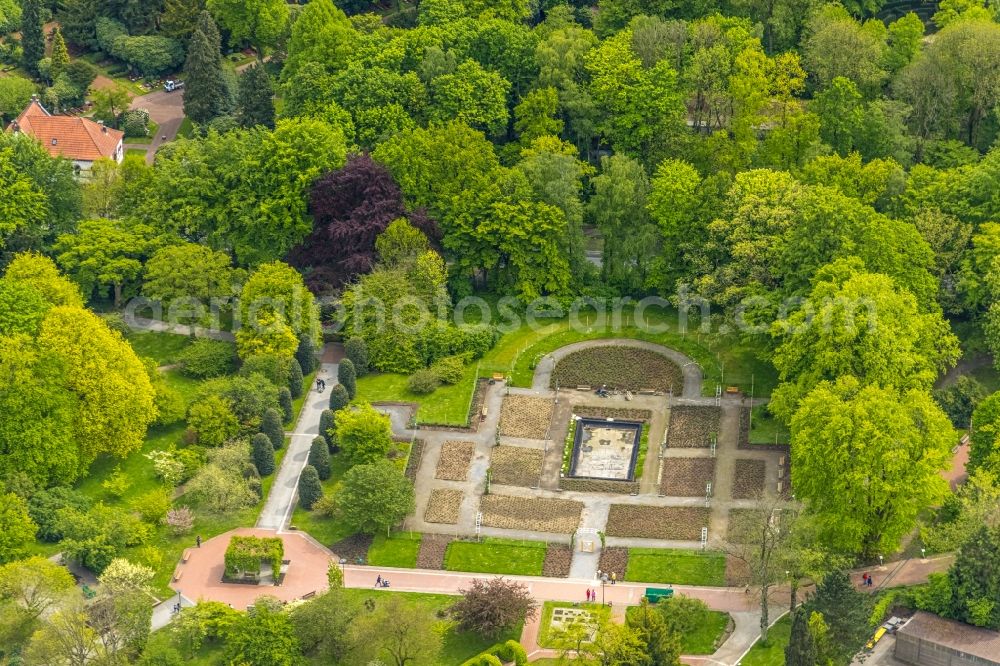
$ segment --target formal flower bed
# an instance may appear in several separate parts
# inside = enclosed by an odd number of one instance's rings
[[[700,540],[701,529],[709,524],[709,509],[704,507],[667,507],[615,504],[610,509],[606,531],[607,536],[689,541]]]
[[[766,463],[762,460],[736,459],[734,468],[732,488],[732,499],[747,499],[759,496],[764,490],[766,474]]]
[[[458,522],[463,494],[460,490],[446,489],[436,489],[431,492],[424,514],[424,521],[429,523],[454,524]]]
[[[652,411],[645,409],[608,407],[601,405],[578,405],[573,407],[573,413],[579,416],[591,418],[609,418],[636,421],[649,421],[652,416]]]
[[[550,577],[567,577],[570,572],[572,557],[572,549],[566,544],[553,544],[548,544],[545,556],[543,567],[543,575]]]
[[[416,563],[416,568],[440,570],[444,568],[444,559],[449,543],[453,542],[453,537],[434,534],[424,534],[418,551]]]
[[[578,528],[583,503],[568,500],[522,497],[490,494],[482,497],[480,507],[483,517],[483,525],[500,528],[539,531],[566,534],[574,532]]]
[[[476,447],[471,442],[455,441],[445,441],[441,447],[435,475],[435,479],[459,481],[466,481],[470,464]]]
[[[509,395],[504,397],[502,405],[500,421],[500,434],[504,436],[532,439],[546,439],[553,409],[553,403],[551,399],[520,395]]]
[[[373,536],[364,534],[356,534],[345,538],[331,545],[330,549],[337,557],[346,559],[350,563],[363,563],[372,544],[373,540]]]
[[[678,405],[671,408],[668,429],[667,446],[678,448],[706,448],[710,447],[713,435],[718,432],[722,413],[721,408],[713,406]]]
[[[514,446],[499,446],[492,449],[490,466],[492,483],[510,485],[530,487],[538,485],[543,463],[543,450]]]
[[[706,484],[714,480],[716,462],[714,458],[693,458],[667,457],[663,459],[660,489],[661,495],[685,497],[703,497],[706,493]]]
[[[601,550],[598,568],[602,573],[607,573],[610,579],[612,572],[615,573],[618,580],[624,580],[628,565],[628,549],[623,547],[606,547]]]
[[[556,364],[551,377],[551,387],[555,387],[557,382],[560,387],[567,388],[584,385],[596,388],[605,385],[609,388],[616,388],[635,391],[649,389],[664,392],[680,393],[683,387],[683,373],[678,365],[666,357],[654,351],[628,346],[609,345],[581,350],[567,355]]]

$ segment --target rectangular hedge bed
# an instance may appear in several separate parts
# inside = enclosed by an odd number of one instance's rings
[[[689,541],[699,541],[702,527],[708,527],[710,510],[705,507],[667,507],[615,504],[610,509],[606,531],[606,536]]]
[[[630,581],[652,583],[664,583],[681,585],[725,586],[726,559],[724,554],[713,551],[707,552],[679,549],[629,548],[626,580]]]
[[[456,540],[448,544],[444,559],[444,570],[483,573],[525,575],[542,575],[548,546],[545,542],[525,541],[484,537],[481,542]]]

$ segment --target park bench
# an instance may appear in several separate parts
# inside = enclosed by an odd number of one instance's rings
[[[185,549],[182,553],[181,562],[183,563],[187,563],[190,557],[190,549]]]
[[[668,599],[672,597],[674,593],[674,590],[669,588],[646,588],[644,596],[650,604],[655,604],[662,599]]]
[[[174,571],[173,579],[175,582],[180,580],[182,576],[183,572],[182,570],[178,568]]]

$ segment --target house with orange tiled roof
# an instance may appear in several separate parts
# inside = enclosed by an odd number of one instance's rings
[[[87,118],[50,114],[34,96],[28,106],[7,128],[7,132],[20,133],[35,138],[52,155],[66,158],[73,162],[79,177],[86,178],[94,162],[102,157],[121,163],[124,154],[123,143],[124,133]]]

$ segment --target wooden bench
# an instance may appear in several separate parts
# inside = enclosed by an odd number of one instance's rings
[[[185,549],[182,554],[181,561],[183,563],[187,563],[189,559],[191,554],[190,549]]]
[[[175,582],[180,580],[182,576],[183,572],[182,570],[178,569],[176,569],[173,575],[173,579]]]
[[[488,413],[488,408],[487,406],[483,406],[481,412],[481,418],[484,419],[487,417]]]
[[[310,599],[316,596],[317,592],[315,590],[306,594],[301,597],[303,600]]]
[[[591,390],[591,386],[587,385],[577,385],[575,390],[584,391],[589,391]]]

